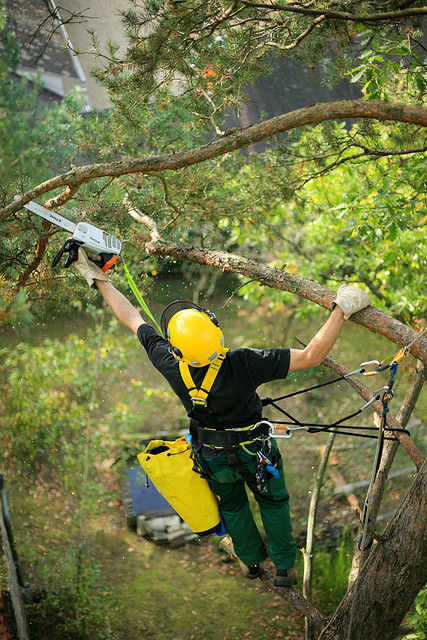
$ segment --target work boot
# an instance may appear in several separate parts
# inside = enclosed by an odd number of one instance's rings
[[[256,564],[258,565],[249,566],[248,568],[248,572],[246,576],[247,578],[252,580],[257,578],[260,577],[261,573],[260,569],[260,565]]]
[[[279,587],[291,587],[298,583],[298,575],[295,569],[292,567],[286,570],[281,569],[277,569],[276,574],[274,581],[274,586]]]

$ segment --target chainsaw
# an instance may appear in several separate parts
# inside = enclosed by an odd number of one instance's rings
[[[74,262],[78,260],[78,248],[81,247],[91,254],[96,254],[89,257],[105,272],[115,263],[121,251],[121,242],[117,239],[98,228],[88,223],[84,222],[75,223],[58,212],[50,210],[35,201],[31,201],[24,205],[26,209],[53,224],[71,233],[72,234],[65,242],[51,264],[54,268],[59,262],[64,253],[69,253],[63,266],[67,268]]]

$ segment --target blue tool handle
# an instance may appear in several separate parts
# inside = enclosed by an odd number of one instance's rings
[[[267,464],[266,467],[267,471],[268,471],[272,474],[274,478],[278,479],[279,477],[279,473],[278,469],[273,466],[269,464]]]

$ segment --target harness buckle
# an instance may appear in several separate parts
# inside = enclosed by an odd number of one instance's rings
[[[202,398],[196,398],[192,397],[191,399],[193,404],[193,406],[196,406],[200,407],[207,408],[207,400]]]

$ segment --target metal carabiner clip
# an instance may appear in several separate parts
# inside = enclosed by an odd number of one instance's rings
[[[373,360],[369,361],[363,362],[360,364],[361,374],[367,377],[368,376],[376,375],[378,371],[375,369],[371,371],[366,372],[363,368],[367,365],[375,365],[376,367],[380,366],[380,362],[377,360]]]
[[[287,432],[282,434],[274,433],[272,431],[272,437],[277,438],[284,438],[288,439],[292,437],[292,432],[295,431],[288,428],[290,427],[286,427],[281,429]],[[273,425],[274,429],[278,430],[282,428],[276,425]]]
[[[360,408],[360,412],[365,410],[377,401],[379,401],[381,397],[380,392],[383,391],[387,392],[389,388],[387,384],[374,392],[374,396],[366,403]]]

